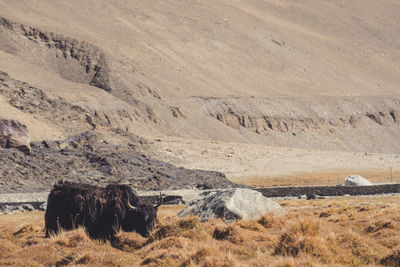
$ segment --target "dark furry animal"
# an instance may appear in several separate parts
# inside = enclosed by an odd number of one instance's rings
[[[131,188],[126,185],[111,184],[104,188],[86,184],[66,182],[61,181],[55,184],[48,197],[47,208],[45,214],[45,219],[46,237],[53,233],[57,233],[61,228],[69,230],[82,225],[87,231],[90,237],[95,238],[108,239],[114,236],[117,230],[121,229],[124,231],[135,231],[145,237],[152,232],[157,215],[157,209],[161,204],[162,198],[153,206],[145,206],[141,204],[138,198],[134,193]]]

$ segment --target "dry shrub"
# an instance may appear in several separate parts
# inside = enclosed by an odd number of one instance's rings
[[[286,257],[279,257],[278,259],[274,259],[274,265],[272,266],[283,267],[300,267],[298,266],[305,267],[309,267],[316,266],[315,264],[315,260],[314,258],[305,256],[305,257],[300,258]],[[267,258],[266,260],[262,260],[262,259],[256,264],[253,265],[257,266],[265,266],[270,265],[271,258]],[[319,266],[320,264],[316,265]]]
[[[77,229],[70,231],[61,231],[57,234],[51,237],[51,241],[61,246],[73,248],[74,247],[76,247],[81,244],[86,242],[90,242],[91,240],[88,236],[86,232],[83,228],[77,228]]]
[[[149,253],[147,253],[146,258],[142,261],[141,265],[160,266],[166,266],[177,265],[178,262],[184,258],[183,254],[181,249],[157,249],[159,250],[154,250]]]
[[[6,239],[0,238],[0,255],[5,255],[14,251],[18,249],[18,248],[15,244],[10,241]]]
[[[251,246],[248,246],[242,245],[246,243],[236,244],[230,243],[228,244],[226,243],[220,246],[220,251],[228,255],[232,255],[235,259],[244,261],[248,261],[249,260],[257,257],[257,249]]]
[[[43,267],[43,264],[41,264],[32,260],[26,259],[14,258],[2,259],[0,256],[0,266],[15,266],[34,267]]]
[[[396,232],[398,233],[391,236],[386,236],[382,239],[377,241],[381,244],[381,245],[389,249],[393,249],[399,246],[400,246],[400,232]]]
[[[31,237],[28,237],[26,242],[24,243],[22,247],[30,246],[38,244],[40,242],[40,238],[39,238],[35,236]]]
[[[168,224],[160,226],[158,230],[150,237],[149,242],[150,243],[156,240],[160,240],[169,237],[173,236],[178,237],[185,237],[196,240],[203,240],[207,238],[204,230],[201,226],[200,221],[198,217],[189,217],[187,218],[181,219],[177,221],[173,221]]]
[[[386,256],[380,260],[380,264],[387,266],[394,266],[392,267],[400,266],[400,248],[396,250],[395,250],[390,254]]]
[[[183,237],[169,237],[167,238],[154,243],[152,247],[152,249],[161,249],[176,248],[181,249],[191,243],[191,240]]]
[[[141,265],[158,266],[162,266],[160,260],[159,260],[155,258],[151,258],[149,257],[147,258],[141,262]]]
[[[213,252],[211,248],[207,246],[208,247],[203,247],[198,250],[194,253],[188,257],[188,259],[183,262],[180,266],[182,267],[191,266],[199,266],[197,265],[206,266],[224,266],[219,263],[217,263],[216,260],[211,259],[208,257],[212,256],[212,252]],[[225,265],[228,266],[230,265]]]
[[[219,250],[213,249],[209,246],[204,246],[191,255],[180,265],[181,267],[192,266],[216,267],[230,267],[237,266],[237,263],[235,259],[225,253],[221,253]]]
[[[63,266],[75,263],[78,264],[87,264],[92,263],[95,261],[94,257],[90,254],[88,252],[80,255],[80,254],[74,252],[74,253],[71,254],[67,256],[56,262],[55,266]]]
[[[214,239],[221,240],[226,240],[232,243],[237,244],[243,242],[243,237],[237,228],[238,227],[236,227],[232,225],[227,225],[229,226],[216,227],[212,235]]]
[[[374,241],[368,239],[355,232],[350,232],[336,236],[335,241],[336,245],[332,246],[332,248],[339,257],[336,262],[340,262],[354,264],[369,264],[376,263],[380,257],[379,255],[380,253],[378,249],[380,249]],[[351,254],[347,257],[346,254]]]
[[[119,231],[112,240],[112,246],[121,250],[129,252],[132,252],[138,249],[139,249],[145,245],[147,241],[147,239],[143,237],[139,234],[135,232],[127,232]]]
[[[321,212],[319,215],[320,218],[324,218],[329,217],[332,215],[330,214],[332,213],[328,212],[324,211],[326,212]]]
[[[392,222],[390,221],[384,221],[386,222],[381,221],[379,222],[375,222],[374,225],[371,225],[366,228],[365,231],[366,232],[368,233],[377,232],[383,229],[394,229],[394,226]]]
[[[156,241],[145,247],[144,247],[137,253],[146,259],[141,263],[144,265],[156,265],[158,266],[162,265],[167,266],[173,265],[184,258],[184,253],[188,247],[192,246],[193,242],[189,239],[182,237],[170,237],[157,241]]]
[[[259,224],[268,229],[271,228],[279,228],[283,226],[285,221],[283,216],[277,216],[272,213],[268,213],[261,217],[258,221]]]
[[[329,256],[325,241],[320,235],[320,226],[318,222],[313,220],[303,220],[293,223],[289,224],[283,232],[275,249],[274,253],[275,255],[290,256],[296,257],[302,254],[308,254],[320,258],[324,261],[328,261]]]
[[[252,231],[261,232],[265,230],[258,222],[254,221],[239,221],[237,224],[240,228]]]
[[[179,220],[177,224],[178,224],[179,228],[187,230],[192,229],[198,228],[200,221],[201,220],[197,217],[188,217],[190,218],[186,218]]]
[[[31,233],[35,231],[35,229],[33,225],[29,224],[27,225],[25,225],[15,232],[12,234],[16,237],[21,237],[23,234],[31,232],[29,233]]]
[[[83,254],[78,257],[77,258],[76,263],[79,264],[87,264],[95,262],[95,258],[94,257],[91,253],[87,252]]]
[[[169,224],[171,225],[166,225],[160,226],[160,228],[150,237],[153,238],[155,240],[159,240],[164,239],[171,236],[177,236],[181,235],[182,231],[182,229],[180,229],[174,225]]]
[[[202,263],[201,262],[200,266],[211,267],[231,267],[238,266],[237,262],[234,258],[230,257],[227,255],[218,255],[214,256],[206,257]]]
[[[78,258],[78,254],[77,253],[73,253],[69,255],[68,256],[64,257],[60,260],[55,263],[56,267],[68,265],[72,263]]]
[[[58,246],[53,243],[48,239],[43,238],[38,244],[33,245],[24,247],[14,252],[11,256],[19,259],[22,261],[26,261],[30,262],[33,261],[40,264],[42,266],[55,266],[56,261],[60,260],[60,257],[64,256],[64,250],[67,254],[71,249],[59,249]],[[31,264],[16,265],[19,266],[28,266]]]

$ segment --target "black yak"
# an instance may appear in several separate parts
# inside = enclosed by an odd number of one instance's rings
[[[135,231],[146,237],[152,232],[157,215],[157,209],[161,204],[162,198],[153,206],[146,206],[141,204],[138,198],[133,192],[131,188],[126,185],[111,184],[104,188],[86,184],[66,182],[61,181],[55,184],[48,197],[47,208],[45,214],[45,219],[46,237],[53,233],[57,233],[61,228],[69,230],[79,226],[83,226],[91,237],[105,239],[111,238],[120,228],[124,231]]]

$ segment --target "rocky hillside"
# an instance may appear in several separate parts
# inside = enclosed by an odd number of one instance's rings
[[[39,2],[2,0],[0,4],[0,117],[17,120],[26,125],[33,141],[60,140],[90,130],[98,132],[111,144],[126,146],[134,135],[153,140],[174,137],[205,142],[248,143],[263,146],[285,147],[318,150],[396,154],[400,152],[400,90],[400,39],[398,32],[400,25],[400,5],[395,1],[388,0],[322,1],[313,0],[251,1],[116,1],[97,0],[64,2],[45,0]]]
[[[232,183],[221,173],[208,171],[183,169],[161,161],[152,159],[138,150],[141,140],[133,137],[127,147],[122,147],[109,144],[103,140],[94,132],[87,132],[71,137],[65,140],[36,142],[32,144],[32,150],[28,156],[15,149],[8,149],[0,150],[0,181],[1,193],[26,192],[42,192],[50,189],[59,180],[63,180],[87,183],[105,186],[111,182],[128,184],[137,190],[195,189],[226,188],[236,187],[236,184]]]

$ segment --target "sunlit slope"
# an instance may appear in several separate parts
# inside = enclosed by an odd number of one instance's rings
[[[368,95],[397,93],[400,80],[400,39],[398,32],[400,21],[400,4],[393,0],[378,1],[371,0],[341,1],[197,1],[15,1],[0,1],[2,16],[14,18],[18,21],[95,43],[116,55],[129,58],[129,62],[148,76],[162,95],[168,96],[178,94],[212,96],[249,96],[254,95],[259,97],[305,95]]]
[[[168,134],[216,140],[336,150],[393,152],[400,151],[400,142],[395,138],[399,135],[400,105],[399,88],[400,74],[400,3],[394,0],[376,1],[372,0],[296,1],[292,0],[244,1],[107,1],[103,0],[73,1],[23,1],[0,0],[0,16],[15,23],[28,26],[46,33],[53,32],[63,37],[78,40],[87,51],[88,58],[98,63],[105,57],[106,78],[96,79],[96,73],[90,76],[92,69],[67,58],[65,68],[55,46],[46,51],[46,39],[35,36],[36,45],[20,36],[15,26],[3,31],[4,41],[0,55],[0,68],[14,78],[31,83],[56,96],[61,95],[71,102],[88,106],[91,111],[103,111],[109,98],[112,105],[106,109],[119,127],[140,133]],[[97,88],[80,90],[80,95],[91,94],[84,103],[76,99],[64,82],[48,82],[60,78],[76,84],[81,89],[83,83]],[[130,120],[121,119],[120,100],[131,106],[123,109],[128,114],[134,114]],[[99,93],[100,104],[93,105],[93,90],[105,91],[109,93]],[[32,64],[31,72],[18,67],[17,61]],[[80,72],[85,66],[87,73]]]

